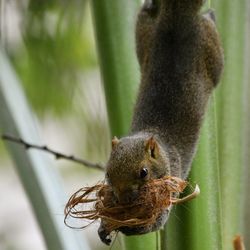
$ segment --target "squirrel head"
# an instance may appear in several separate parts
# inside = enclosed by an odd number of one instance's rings
[[[146,135],[144,133],[121,138],[119,140],[115,137],[112,141],[112,151],[107,166],[106,178],[108,183],[110,184],[113,190],[115,198],[121,203],[129,203],[137,198],[140,187],[150,179],[160,178],[170,174],[170,167],[169,158],[160,141],[156,136],[150,135]]]

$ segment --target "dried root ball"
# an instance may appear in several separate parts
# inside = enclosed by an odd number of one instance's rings
[[[113,231],[119,231],[119,228],[123,227],[127,227],[131,228],[141,226],[145,226],[153,224],[160,215],[174,203],[178,203],[181,199],[175,198],[184,190],[188,183],[180,178],[167,176],[160,179],[149,180],[146,184],[141,187],[139,196],[133,203],[125,204],[119,204],[114,197],[111,186],[104,184],[99,184],[92,187],[83,187],[71,196],[65,208],[65,222],[67,225],[67,218],[71,217],[85,220],[86,223],[80,228],[84,228],[96,220],[101,219],[105,224],[105,230],[110,233]]]

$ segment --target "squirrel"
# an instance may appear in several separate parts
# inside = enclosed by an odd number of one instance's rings
[[[136,48],[141,74],[141,81],[129,135],[119,139],[115,137],[112,141],[112,149],[106,170],[106,179],[112,188],[116,201],[122,203],[133,202],[138,196],[138,192],[141,186],[150,179],[156,179],[168,175],[179,177],[183,179],[187,178],[195,152],[205,111],[210,95],[218,83],[223,69],[223,51],[215,24],[215,16],[213,11],[209,10],[201,15],[200,10],[205,1],[201,0],[145,0],[138,16],[136,27]],[[122,227],[118,230],[127,235],[142,234],[160,229],[166,223],[170,210],[163,213],[156,221],[154,225],[134,228]],[[111,242],[109,234],[105,229],[105,222],[102,221],[98,232],[102,241],[107,244]]]

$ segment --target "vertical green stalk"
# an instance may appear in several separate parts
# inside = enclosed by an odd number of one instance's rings
[[[220,197],[219,172],[218,164],[217,143],[216,113],[215,106],[215,99],[213,96],[212,101],[203,126],[197,154],[193,164],[190,176],[190,182],[199,184],[202,193],[194,200],[182,205],[173,210],[168,228],[168,236],[167,249],[174,250],[200,250],[219,250],[223,249],[222,244],[221,216]]]
[[[235,234],[243,233],[243,183],[244,170],[243,161],[243,142],[242,138],[243,124],[243,95],[244,61],[245,51],[244,53],[245,31],[246,0],[234,1],[221,0],[216,3],[216,7],[219,25],[222,36],[223,45],[225,53],[225,68],[222,83],[219,88],[218,97],[219,104],[218,108],[220,112],[218,123],[219,133],[219,158],[221,177],[222,204],[223,220],[223,232],[225,249],[232,249],[232,240]]]
[[[206,250],[219,250],[223,249],[222,234],[221,202],[220,192],[218,159],[217,144],[216,110],[215,99],[213,96],[213,101],[207,115],[204,125],[200,141],[200,145],[197,156],[196,156],[191,174],[191,179],[199,183],[201,190],[201,196],[189,204],[190,210],[192,213],[190,214],[191,220],[191,224],[188,233],[190,235],[191,243],[190,249],[195,250],[201,249]]]
[[[122,136],[127,134],[130,126],[132,111],[139,82],[139,68],[135,54],[135,40],[134,35],[135,25],[135,21],[140,1],[116,0],[92,0],[92,10],[95,27],[97,45],[101,70],[104,86],[108,110],[109,120],[112,135]],[[156,248],[156,239],[155,233],[136,237],[132,236],[124,238],[125,247],[130,250],[135,249],[140,249],[151,250]]]
[[[249,235],[250,229],[250,201],[249,196],[250,184],[249,180],[250,180],[250,127],[250,31],[250,1],[247,1],[246,13],[246,17],[245,38],[245,59],[244,63],[245,67],[244,66],[245,71],[244,78],[244,86],[243,90],[244,96],[244,116],[243,114],[244,119],[243,123],[244,127],[243,132],[243,145],[244,169],[245,173],[244,178],[244,192],[241,197],[244,197],[245,204],[244,205],[244,238],[246,246],[246,250],[250,248],[250,239]]]
[[[222,232],[221,204],[220,189],[220,184],[218,160],[217,126],[216,117],[215,95],[213,95],[202,129],[198,150],[192,166],[192,169],[189,180],[190,182],[199,184],[201,191],[200,196],[186,204],[180,205],[172,210],[171,218],[167,226],[167,241],[161,249],[178,250],[196,250],[200,249],[207,250],[219,250],[223,249]]]
[[[115,0],[108,0],[104,1],[96,0],[91,0],[92,6],[93,19],[95,26],[96,41],[99,55],[99,59],[106,98],[109,119],[112,135],[122,136],[128,132],[131,120],[132,111],[139,82],[139,68],[135,53],[135,40],[134,36],[135,26],[135,20],[139,4],[139,1]]]

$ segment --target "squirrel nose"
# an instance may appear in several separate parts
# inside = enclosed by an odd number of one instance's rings
[[[115,190],[115,192],[114,192],[116,197],[117,197],[119,203],[122,204],[129,203],[134,201],[138,198],[139,194],[139,193],[138,189],[128,189],[124,190]]]
[[[136,190],[129,190],[125,191],[123,193],[119,194],[119,198],[118,196],[119,203],[130,203],[134,201],[138,198],[138,191]]]

